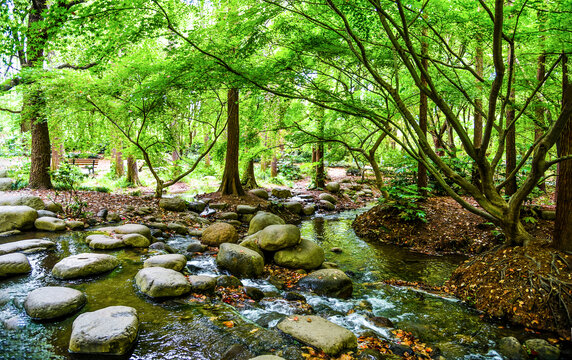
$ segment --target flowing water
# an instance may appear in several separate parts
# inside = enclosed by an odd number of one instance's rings
[[[85,292],[89,301],[80,313],[115,305],[127,305],[137,309],[140,319],[139,337],[134,350],[120,359],[220,359],[225,351],[234,344],[241,344],[253,354],[269,353],[273,349],[281,349],[285,358],[298,359],[300,354],[294,342],[278,333],[274,328],[283,317],[297,312],[297,307],[279,297],[284,294],[265,280],[244,279],[243,284],[258,288],[274,297],[237,310],[219,302],[195,303],[184,301],[155,301],[138,292],[133,279],[145,259],[153,255],[146,250],[130,249],[111,252],[121,260],[121,265],[110,273],[87,279],[68,281],[54,279],[50,274],[51,267],[61,259],[72,254],[91,251],[85,243],[85,231],[61,235],[45,234],[30,234],[0,240],[4,242],[36,237],[49,237],[57,242],[57,250],[28,255],[33,267],[32,274],[0,280],[0,359],[89,359],[90,357],[70,354],[67,349],[73,321],[77,315],[53,322],[32,321],[23,310],[23,302],[30,291],[41,286],[69,286]],[[423,341],[440,348],[446,359],[500,359],[494,348],[500,336],[514,335],[522,339],[522,331],[509,329],[482,320],[480,314],[455,299],[436,296],[420,291],[386,285],[381,280],[392,279],[424,282],[437,285],[443,283],[463,258],[458,256],[430,256],[411,253],[405,249],[390,245],[373,245],[360,240],[351,229],[351,223],[357,212],[346,212],[335,216],[319,217],[302,222],[300,226],[302,235],[320,244],[326,251],[326,260],[339,264],[340,269],[348,273],[354,282],[354,295],[351,299],[343,300],[304,294],[316,313],[359,334],[370,331],[383,338],[392,339],[391,329],[376,326],[370,319],[373,315],[387,317],[400,329],[411,331]],[[187,269],[191,274],[220,275],[212,256],[200,254],[188,262]],[[184,249],[191,239],[184,237],[173,237],[167,243],[177,249]],[[343,250],[338,254],[327,250],[337,246]],[[225,322],[231,320],[236,325],[231,328],[225,327]]]

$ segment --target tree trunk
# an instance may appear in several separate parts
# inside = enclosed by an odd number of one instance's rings
[[[323,141],[319,141],[316,147],[315,162],[316,162],[315,175],[315,181],[316,187],[321,188],[325,188],[325,180],[324,157],[324,145]],[[322,138],[324,137],[325,119],[325,108],[319,107],[316,112],[318,118],[318,135]]]
[[[205,156],[205,165],[207,168],[210,167],[211,164],[211,160],[210,153],[207,153]],[[209,142],[209,135],[205,135],[204,137],[204,141],[205,147],[207,147]]]
[[[278,161],[276,156],[274,153],[271,163],[271,177],[275,177],[278,175],[277,162]]]
[[[477,79],[477,90],[479,91],[479,95],[474,99],[475,105],[474,113],[473,140],[474,146],[477,151],[479,151],[482,143],[483,125],[481,112],[483,108],[482,98],[480,94],[482,87]],[[482,79],[484,69],[483,50],[481,43],[481,39],[479,36],[475,52],[476,72]],[[475,163],[473,163],[472,170],[472,183],[480,188],[481,188],[480,177],[478,167]]]
[[[535,141],[542,137],[544,132],[542,126],[544,123],[544,117],[545,109],[541,99],[536,99],[535,116]],[[537,82],[541,84],[544,79],[545,73],[545,63],[546,57],[544,52],[538,57],[537,64]],[[537,185],[542,191],[546,192],[546,185],[544,180],[543,180]]]
[[[556,190],[556,214],[552,247],[565,251],[572,251],[572,160],[567,160],[559,163],[557,171]],[[572,154],[572,116],[570,116],[558,142],[558,157],[567,156]],[[568,81],[567,58],[566,54],[563,54],[562,66],[563,70],[562,90],[563,94],[562,105],[564,109],[565,102],[569,101],[566,96],[567,92],[572,90]]]
[[[427,118],[428,104],[427,95],[422,91],[420,91],[419,118],[419,125],[424,136],[427,137]],[[418,162],[417,183],[418,188],[426,188],[428,185],[428,181],[427,170],[425,166],[422,162]],[[427,57],[428,51],[428,45],[426,41],[427,29],[425,26],[422,30],[421,50],[422,58],[422,66],[426,71],[428,68],[428,61]],[[421,85],[424,89],[427,85],[427,78],[422,74],[421,77]],[[426,194],[425,190],[420,193]]]
[[[240,180],[238,167],[239,149],[239,92],[237,88],[233,88],[228,90],[227,101],[228,116],[227,133],[227,145],[224,171],[219,191],[223,195],[244,195],[245,193],[241,185]]]
[[[127,157],[127,182],[134,185],[141,185],[138,175],[138,170],[136,162],[133,156],[132,157],[131,155]]]
[[[516,167],[516,124],[507,129],[506,142],[506,178]],[[506,120],[507,126],[510,126],[515,117],[515,110],[512,104],[515,100],[515,92],[513,87],[511,91],[510,98],[511,103],[508,108],[506,114]],[[513,176],[506,185],[505,190],[505,195],[512,196],[517,190],[517,185],[516,176]]]
[[[243,175],[242,183],[245,188],[250,189],[254,189],[259,187],[259,186],[256,181],[254,171],[254,160],[250,159],[248,162]]]
[[[121,151],[116,151],[115,154],[115,171],[116,175],[118,178],[123,176],[125,172],[124,171],[124,166],[123,162],[122,153]]]

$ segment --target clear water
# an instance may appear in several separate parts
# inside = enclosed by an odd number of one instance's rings
[[[30,291],[41,286],[55,285],[75,288],[86,293],[88,301],[80,313],[94,310],[113,305],[127,305],[137,309],[140,319],[140,333],[135,349],[121,359],[220,359],[225,351],[234,344],[241,344],[257,355],[267,353],[272,349],[283,349],[288,354],[295,354],[292,341],[279,334],[274,327],[284,316],[296,313],[299,309],[290,302],[280,299],[283,294],[266,280],[244,279],[244,285],[256,287],[274,296],[255,305],[235,310],[222,303],[191,303],[184,300],[156,302],[138,292],[133,279],[145,260],[152,254],[142,249],[119,250],[111,252],[121,260],[121,266],[110,273],[87,279],[68,281],[54,279],[49,272],[57,261],[72,254],[91,251],[84,242],[86,232],[60,234],[28,234],[14,238],[2,238],[0,242],[4,242],[37,237],[50,237],[57,242],[57,250],[29,255],[34,271],[29,275],[0,280],[0,359],[62,359],[91,358],[69,354],[67,349],[73,321],[78,314],[56,322],[37,322],[30,319],[23,309],[23,302]],[[478,313],[456,300],[409,289],[385,285],[381,280],[396,279],[441,284],[464,258],[456,256],[435,257],[411,253],[405,249],[389,245],[373,245],[360,240],[351,229],[351,223],[357,212],[347,212],[337,216],[317,217],[300,224],[302,235],[320,244],[326,251],[326,260],[337,263],[342,270],[348,272],[354,281],[354,297],[346,300],[321,297],[305,293],[308,302],[318,314],[359,334],[370,330],[385,338],[392,339],[391,329],[379,327],[369,320],[373,316],[383,316],[388,318],[399,328],[413,332],[424,341],[440,348],[447,359],[500,359],[494,348],[499,337],[510,335],[522,338],[523,334],[482,320]],[[214,276],[220,274],[212,256],[200,255],[190,260],[187,265],[189,273]],[[167,242],[175,248],[184,249],[189,238],[177,237]],[[365,300],[371,304],[371,310],[367,310],[359,305]],[[334,246],[344,250],[339,255],[329,251]],[[231,320],[236,324],[233,328],[226,327],[223,322]],[[295,359],[300,357],[284,355],[284,358]]]

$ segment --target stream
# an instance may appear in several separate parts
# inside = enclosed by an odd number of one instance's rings
[[[268,353],[274,349],[281,349],[285,359],[300,359],[299,345],[273,329],[285,315],[293,314],[296,310],[290,303],[279,298],[283,293],[264,279],[244,279],[244,285],[254,286],[276,297],[262,300],[257,304],[235,309],[219,301],[196,303],[180,300],[155,301],[140,293],[134,283],[134,277],[146,258],[156,254],[143,249],[125,249],[111,252],[121,260],[121,265],[110,273],[91,278],[69,281],[55,279],[49,274],[53,265],[65,256],[91,251],[83,241],[88,232],[69,232],[64,234],[42,233],[27,233],[16,237],[0,238],[0,243],[32,238],[49,238],[57,242],[57,249],[28,255],[33,269],[29,275],[0,279],[0,359],[89,359],[98,357],[70,354],[67,349],[73,321],[78,314],[58,321],[42,322],[30,320],[23,308],[23,302],[30,291],[42,286],[67,286],[86,292],[88,301],[80,313],[115,305],[126,305],[137,309],[140,320],[139,337],[133,350],[125,356],[111,359],[221,359],[226,350],[234,344],[240,344],[256,355]],[[422,291],[386,285],[381,280],[397,279],[441,285],[465,258],[461,256],[432,256],[413,253],[398,246],[366,243],[355,235],[350,224],[358,212],[349,211],[344,213],[305,220],[300,225],[301,235],[320,244],[326,252],[326,261],[337,263],[354,281],[353,298],[343,300],[302,293],[318,315],[349,329],[358,335],[368,331],[382,338],[394,339],[390,329],[377,326],[368,320],[372,316],[388,317],[399,329],[410,331],[430,346],[439,348],[446,359],[502,359],[495,350],[497,341],[504,336],[514,336],[523,341],[528,335],[521,329],[511,329],[504,324],[495,324],[483,320],[479,313],[455,299],[436,296]],[[212,256],[198,254],[187,263],[187,270],[194,275],[220,275]],[[184,250],[191,238],[178,236],[166,241],[175,249]],[[341,254],[328,251],[334,247],[342,248]],[[236,324],[232,329],[223,324],[230,320]],[[367,310],[362,307],[365,302],[370,304]]]

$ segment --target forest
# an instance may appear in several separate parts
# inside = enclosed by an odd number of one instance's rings
[[[572,358],[572,90],[569,72],[572,49],[572,0],[240,0],[2,0],[0,11],[0,237],[0,359],[72,359],[105,354],[128,359],[563,359]]]

